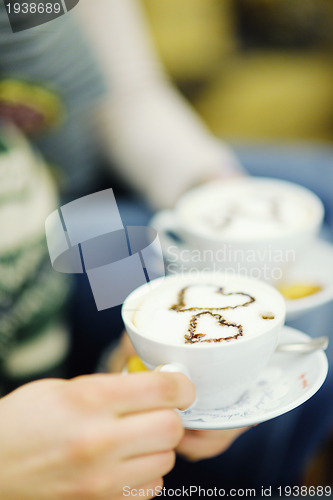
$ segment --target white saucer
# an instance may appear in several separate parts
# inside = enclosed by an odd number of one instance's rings
[[[327,357],[323,351],[316,351],[310,354],[299,354],[275,353],[266,369],[257,381],[251,387],[238,403],[222,410],[207,411],[191,410],[180,412],[185,428],[191,429],[212,430],[230,429],[240,427],[254,425],[271,419],[281,415],[297,407],[306,401],[318,391],[327,376],[328,366]],[[284,327],[281,333],[280,343],[289,343],[309,340],[309,336],[295,329],[288,327]]]
[[[289,283],[306,282],[317,284],[321,286],[322,290],[306,297],[293,300],[286,300],[286,320],[288,321],[299,317],[304,313],[323,305],[333,300],[333,244],[323,240],[317,239],[307,250],[304,254],[299,257],[297,263],[287,271],[285,282]]]
[[[333,244],[323,240],[318,239],[298,258],[297,262],[286,271],[285,282],[290,284],[295,283],[311,283],[320,285],[322,290],[311,295],[302,298],[291,300],[286,300],[286,322],[297,318],[309,311],[327,303],[333,300]],[[173,272],[181,272],[173,262]],[[162,248],[164,255],[168,263],[168,255],[165,249]]]

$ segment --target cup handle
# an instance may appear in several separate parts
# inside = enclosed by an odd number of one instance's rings
[[[186,367],[180,364],[175,364],[168,364],[162,365],[159,371],[163,372],[176,373],[181,373],[188,377],[191,381],[191,378],[188,371]]]
[[[173,363],[175,364],[166,364],[161,367],[159,371],[162,372],[177,373],[181,373],[188,377],[190,381],[192,381],[188,371],[186,367],[180,364],[179,364]],[[197,396],[196,396],[195,400],[190,407],[185,410],[189,410],[195,407],[198,401]]]
[[[181,251],[187,248],[186,244],[182,241],[179,235],[180,230],[177,224],[175,216],[173,210],[164,210],[157,213],[152,219],[149,225],[155,229],[156,229],[161,242],[163,252],[167,259],[170,256],[170,252],[169,248],[172,247],[172,257],[175,258],[175,261],[179,261],[181,257]],[[169,234],[174,233],[178,240],[178,241]]]

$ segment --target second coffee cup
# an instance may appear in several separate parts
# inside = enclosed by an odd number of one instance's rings
[[[287,270],[296,263],[298,258],[316,238],[322,225],[324,210],[321,200],[313,193],[302,186],[281,180],[266,178],[244,177],[231,180],[215,181],[196,188],[184,194],[173,210],[159,212],[150,223],[158,232],[166,259],[168,275],[194,269],[231,272],[274,283],[282,280]]]

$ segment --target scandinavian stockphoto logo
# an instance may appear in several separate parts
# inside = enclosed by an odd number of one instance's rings
[[[79,2],[79,0],[3,0],[13,33],[29,29],[49,22],[65,14],[74,8]]]
[[[124,227],[120,215],[112,188],[80,198],[67,204],[52,213],[46,220],[45,225],[48,248],[52,265],[55,270],[64,273],[82,273],[86,272],[98,310],[104,310],[122,304],[126,297],[139,286],[149,283],[148,289],[152,289],[160,283],[151,281],[165,276],[165,270],[161,246],[156,230],[150,227],[142,226],[130,226]]]

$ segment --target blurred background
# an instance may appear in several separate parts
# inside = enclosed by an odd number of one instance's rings
[[[143,0],[152,25],[153,33],[163,61],[173,79],[189,99],[215,133],[229,140],[254,141],[316,141],[333,143],[333,68],[332,61],[333,31],[333,2],[327,0]]]

